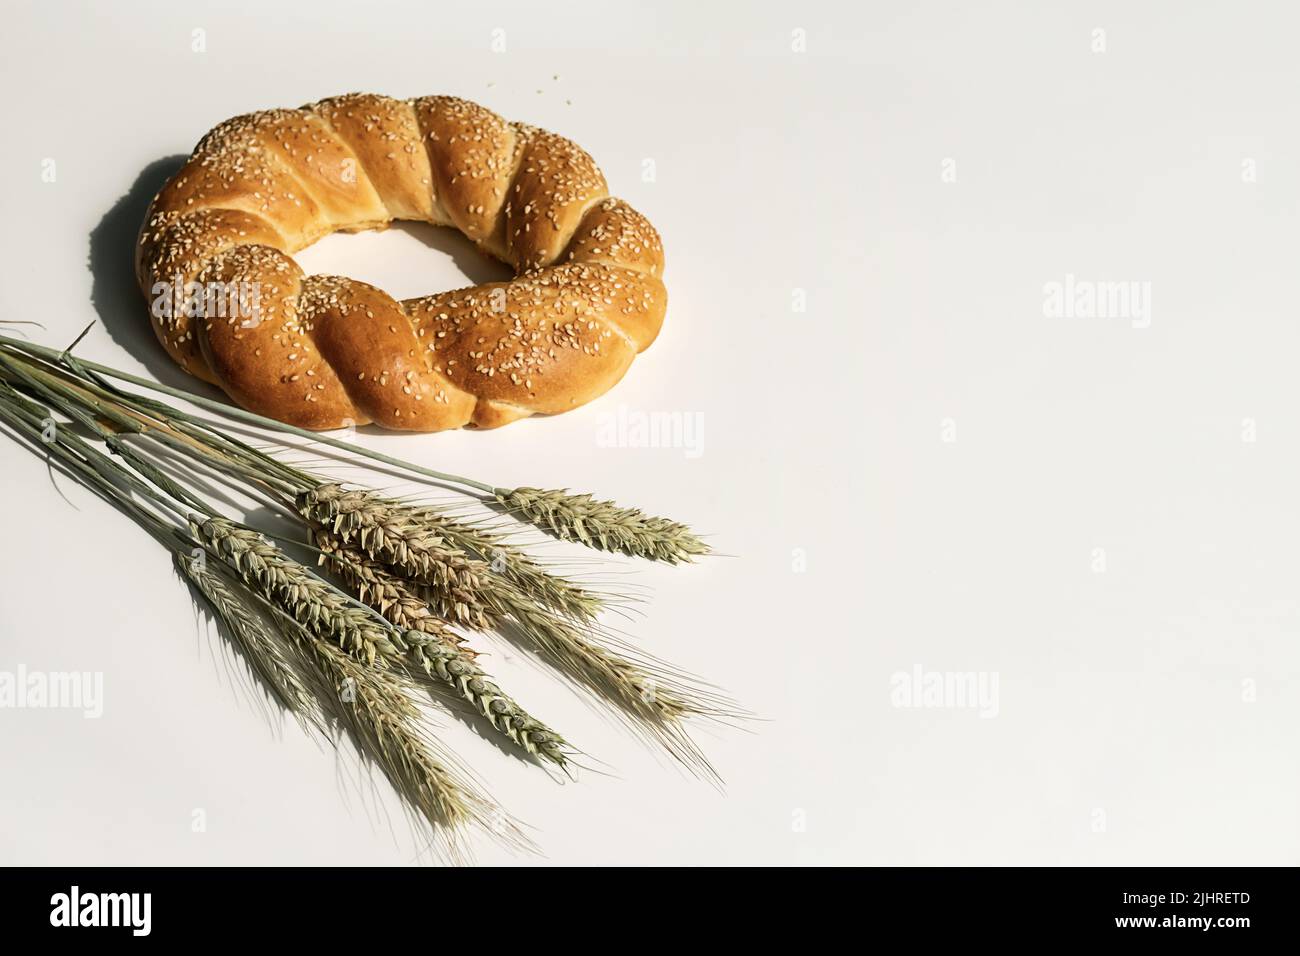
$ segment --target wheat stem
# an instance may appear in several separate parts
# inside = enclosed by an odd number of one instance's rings
[[[82,366],[99,374],[180,399],[196,406],[237,420],[301,437],[436,480],[461,484],[490,494],[494,490],[490,484],[424,467],[320,433],[300,428],[250,412],[226,402],[215,401],[194,393],[173,387],[84,359],[79,359]],[[67,353],[57,350],[5,336],[0,336],[0,345],[39,356],[56,364],[66,361]],[[173,413],[180,417],[186,417],[181,411],[172,409]]]

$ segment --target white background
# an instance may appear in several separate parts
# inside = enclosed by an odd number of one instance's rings
[[[420,462],[497,483],[579,487],[692,522],[726,554],[685,570],[612,562],[652,598],[631,631],[645,647],[723,685],[765,722],[700,737],[728,785],[723,797],[665,764],[547,675],[496,650],[488,664],[508,689],[619,773],[558,786],[451,723],[444,738],[535,831],[551,863],[1195,864],[1300,863],[1299,540],[1300,410],[1295,382],[1300,72],[1287,5],[1184,3],[360,4],[11,3],[6,8],[1,317],[43,321],[42,341],[62,345],[95,318],[83,355],[180,382],[153,339],[129,272],[135,229],[151,192],[206,129],[230,115],[359,89],[401,96],[451,92],[572,137],[597,157],[613,190],[650,216],[665,237],[670,308],[663,336],[612,393],[575,413],[485,433],[361,437],[361,441]],[[354,784],[355,765],[263,715],[150,538],[5,439],[1,469],[0,669],[102,671],[106,713],[96,722],[62,710],[0,710],[0,863],[410,863],[418,854],[384,784]],[[417,229],[328,239],[299,258],[308,270],[344,272],[406,297],[495,275],[456,236]],[[1150,282],[1151,323],[1044,316],[1044,285],[1065,278]],[[890,675],[915,669],[997,673],[999,713],[893,707]],[[619,410],[700,415],[704,451],[601,447],[599,424]],[[480,862],[527,862],[479,841]]]

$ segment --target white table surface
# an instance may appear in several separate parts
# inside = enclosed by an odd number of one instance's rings
[[[373,447],[496,483],[578,487],[693,522],[727,555],[684,570],[611,562],[652,598],[630,630],[645,647],[723,685],[765,722],[700,737],[727,784],[724,797],[672,768],[543,672],[497,650],[490,664],[506,686],[618,772],[558,787],[449,720],[444,739],[533,827],[550,863],[1210,864],[1300,862],[1300,512],[1300,405],[1295,381],[1300,134],[1293,111],[1300,78],[1288,5],[952,3],[392,4],[346,3],[11,3],[6,9],[1,316],[42,321],[41,340],[60,345],[97,317],[84,356],[178,381],[153,339],[129,272],[134,234],[148,195],[209,126],[236,113],[359,89],[399,95],[451,92],[572,137],[596,156],[615,192],[648,214],[665,236],[671,304],[663,336],[610,395],[574,413],[485,433],[359,437]],[[65,710],[0,709],[0,864],[406,864],[417,854],[388,788],[262,711],[150,538],[6,438],[1,444],[0,668],[103,673],[104,715],[95,721]],[[308,271],[340,271],[410,296],[492,273],[456,236],[418,229],[331,238],[299,257]],[[1066,278],[1150,283],[1150,321],[1046,316],[1044,286]],[[916,670],[996,674],[997,710],[895,707],[891,676]],[[704,424],[700,450],[605,447],[599,426],[617,413],[680,413]],[[480,840],[479,861],[529,863]]]

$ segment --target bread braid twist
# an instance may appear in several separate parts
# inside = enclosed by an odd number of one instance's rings
[[[621,200],[608,197],[605,179],[589,155],[568,139],[524,124],[508,122],[475,103],[443,95],[402,101],[371,94],[348,94],[295,109],[268,110],[230,119],[209,132],[151,205],[137,245],[137,279],[153,303],[154,330],[167,351],[189,373],[219,385],[244,408],[302,427],[324,429],[372,422],[391,429],[430,431],[465,426],[496,427],[529,415],[560,413],[589,401],[612,387],[659,332],[666,305],[661,241],[649,221]],[[332,231],[383,228],[397,218],[454,226],[486,252],[514,267],[516,278],[399,302],[366,283],[341,277],[303,274],[290,255]],[[250,313],[209,297],[200,308],[184,308],[188,289],[256,290],[256,308]]]

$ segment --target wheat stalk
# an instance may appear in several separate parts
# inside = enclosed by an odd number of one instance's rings
[[[452,587],[448,597],[478,610],[479,619],[469,622],[483,630],[488,624],[478,594],[482,591],[484,575],[498,572],[543,605],[582,621],[593,621],[603,607],[601,597],[548,570],[496,532],[451,518],[433,507],[408,505],[361,489],[346,489],[335,483],[324,483],[298,495],[294,503],[302,516],[335,532],[346,542],[360,541],[366,549],[414,580],[439,588]],[[446,567],[436,575],[425,573],[427,565],[446,561]],[[461,552],[471,563],[446,558],[448,550]]]
[[[454,859],[464,856],[455,829],[471,822],[523,846],[526,842],[516,825],[432,750],[432,743],[418,728],[422,714],[407,694],[399,671],[376,667],[375,663],[392,664],[414,644],[427,654],[444,647],[417,631],[406,631],[400,646],[387,632],[391,629],[368,611],[351,605],[344,596],[256,533],[222,518],[191,521],[191,531],[201,538],[275,614],[288,635],[296,638],[306,658],[339,695],[325,698],[331,713],[345,725],[364,754],[384,772],[406,802],[423,816]]]
[[[487,719],[491,725],[526,751],[563,767],[567,764],[566,743],[560,735],[530,715],[492,681],[474,662],[472,652],[461,645],[459,635],[434,615],[428,606],[382,564],[360,551],[346,546],[336,535],[318,528],[314,536],[324,561],[348,584],[361,600],[380,612],[395,626],[402,629],[411,653],[427,675],[448,686]]]
[[[448,543],[444,538],[388,507],[378,498],[365,492],[347,490],[336,484],[323,484],[296,496],[295,505],[300,515],[311,523],[327,528],[347,543],[356,543],[369,555],[399,572],[402,577],[425,586],[434,598],[436,611],[442,616],[476,629],[487,629],[489,622],[479,596],[488,567],[484,562],[472,558]]]
[[[418,571],[421,581],[456,580],[464,600],[477,608],[478,630],[497,629],[508,637],[521,638],[565,675],[619,707],[638,727],[663,743],[675,756],[711,777],[713,770],[681,728],[681,720],[688,716],[714,716],[725,712],[718,701],[710,700],[658,663],[645,666],[605,646],[590,623],[576,622],[544,606],[533,592],[523,590],[502,575],[492,574],[482,561],[474,560],[473,575],[426,574],[424,562],[411,562],[412,554],[442,554],[451,544],[439,515],[428,510],[402,505],[369,492],[329,484],[298,494],[296,504],[301,515],[338,531],[332,532],[395,576]],[[402,563],[393,565],[395,555]]]
[[[234,641],[252,670],[260,677],[278,703],[304,726],[322,729],[319,705],[300,679],[277,632],[238,589],[238,584],[227,579],[224,573],[206,562],[177,550],[174,555],[174,565],[207,602],[219,622]]]
[[[464,637],[434,612],[429,603],[420,597],[414,586],[389,570],[388,566],[376,560],[362,550],[346,543],[343,536],[318,525],[312,525],[312,540],[320,552],[320,561],[342,579],[357,598],[377,611],[399,630],[421,632],[467,658],[473,659],[474,652],[464,644]]]
[[[218,558],[224,558],[299,649],[304,665],[312,665],[330,692],[317,694],[323,709],[347,728],[362,754],[379,767],[405,802],[426,820],[453,859],[465,856],[458,840],[458,828],[473,823],[517,845],[530,845],[514,822],[470,783],[467,774],[452,767],[450,754],[435,754],[433,741],[420,730],[421,711],[407,694],[402,671],[373,666],[379,653],[385,663],[396,655],[381,653],[397,645],[382,635],[386,624],[377,624],[368,612],[350,606],[328,585],[254,532],[221,518],[191,524]],[[408,630],[406,640],[423,646],[429,635]]]
[[[510,585],[493,590],[491,601],[500,614],[514,621],[521,635],[562,673],[617,706],[633,728],[660,744],[674,757],[707,779],[721,783],[715,770],[685,730],[682,721],[688,717],[733,718],[742,716],[730,700],[706,688],[695,686],[693,680],[642,654],[640,661],[606,646],[607,638],[603,638],[590,626],[580,625],[537,605]]]
[[[690,708],[676,700],[672,692],[665,692],[656,678],[633,663],[597,643],[587,631],[555,614],[539,608],[513,588],[502,588],[494,592],[493,599],[502,616],[513,619],[538,650],[558,663],[562,669],[588,687],[599,690],[627,710],[652,714],[659,719],[674,721],[686,715]]]
[[[373,666],[377,661],[394,662],[402,657],[404,650],[394,639],[396,633],[369,610],[358,605],[257,533],[226,519],[213,517],[205,520],[191,519],[191,531],[229,563],[245,582],[282,608],[314,635],[336,642],[345,650],[360,657]]]
[[[523,487],[512,489],[494,489],[495,500],[515,517],[531,524],[561,540],[579,542],[591,548],[675,564],[709,553],[710,548],[683,524],[659,517],[647,515],[638,509],[619,507],[614,502],[598,500],[587,494],[572,494],[564,490],[550,490]]]
[[[422,523],[457,547],[487,563],[490,570],[501,575],[514,586],[528,594],[539,604],[580,622],[594,622],[606,603],[600,596],[549,570],[521,549],[509,543],[501,533],[452,518],[440,510],[429,506],[413,506],[383,498],[386,505],[409,516],[410,520]]]
[[[434,744],[420,728],[421,713],[406,692],[396,672],[377,670],[364,664],[329,641],[306,632],[302,645],[305,654],[329,687],[329,711],[349,731],[362,754],[379,766],[406,803],[428,822],[450,856],[460,862],[466,855],[458,840],[459,827],[472,824],[489,831],[513,846],[533,849],[516,822],[476,788],[465,771],[453,767],[450,755],[436,753]]]

